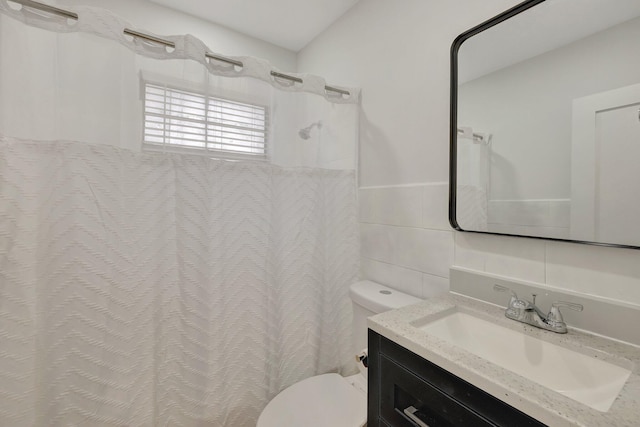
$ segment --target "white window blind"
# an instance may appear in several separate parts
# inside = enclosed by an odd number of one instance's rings
[[[266,159],[268,112],[266,107],[234,101],[169,87],[164,85],[145,82],[144,117],[144,148],[150,150],[179,150],[214,156]]]

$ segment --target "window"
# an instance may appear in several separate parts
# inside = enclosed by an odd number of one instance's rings
[[[144,115],[144,137],[143,148],[149,150],[177,150],[213,156],[266,159],[268,111],[266,107],[229,100],[169,87],[165,85],[145,82]]]

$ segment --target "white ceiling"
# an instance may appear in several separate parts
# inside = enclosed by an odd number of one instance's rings
[[[360,0],[149,0],[155,3],[201,18],[293,51],[297,52],[305,46],[340,17]]]

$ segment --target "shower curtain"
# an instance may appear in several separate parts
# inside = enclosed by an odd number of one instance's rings
[[[477,142],[467,137],[458,136],[457,147],[457,198],[456,217],[458,224],[465,230],[488,231],[488,215],[489,175],[491,152],[491,146],[489,142]]]
[[[107,11],[76,7],[80,19],[74,23],[26,9],[16,11],[4,0],[0,0],[0,426],[254,426],[261,409],[278,391],[303,378],[323,372],[352,372],[348,287],[358,276],[355,164],[358,98],[327,99],[318,89],[321,79],[305,75],[300,88],[264,75],[265,61],[245,57],[242,72],[193,59],[206,47],[192,36],[170,38],[177,43],[172,56],[158,46],[120,38],[122,28],[129,25]],[[269,161],[231,161],[204,156],[141,151],[142,107],[140,86],[149,75],[210,93],[240,94],[267,104],[271,115]],[[318,121],[308,141],[300,138],[298,130]]]

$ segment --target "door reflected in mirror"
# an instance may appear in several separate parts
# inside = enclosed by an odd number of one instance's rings
[[[452,182],[450,218],[453,226],[463,230],[640,247],[640,21],[640,0],[536,0],[525,2],[459,37],[452,47]]]

